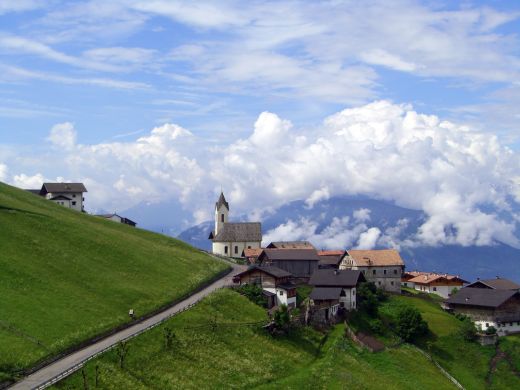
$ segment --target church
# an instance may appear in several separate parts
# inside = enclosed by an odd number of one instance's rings
[[[215,254],[230,257],[242,257],[244,249],[260,248],[262,239],[261,222],[240,222],[234,223],[228,222],[229,205],[224,196],[223,191],[215,205],[215,229],[210,233],[209,237],[212,241],[212,252]]]

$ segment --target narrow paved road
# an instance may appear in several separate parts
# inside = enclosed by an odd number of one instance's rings
[[[246,267],[230,263],[233,269],[228,275],[214,282],[214,283],[186,299],[146,320],[123,330],[96,343],[69,355],[37,371],[13,385],[10,389],[15,390],[25,390],[34,389],[46,383],[53,378],[76,366],[90,357],[119,342],[129,337],[134,335],[147,328],[160,322],[166,318],[171,317],[191,305],[197,302],[214,291],[232,283],[232,277]]]

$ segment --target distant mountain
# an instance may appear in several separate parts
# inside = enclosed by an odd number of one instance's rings
[[[502,243],[491,246],[464,246],[454,245],[433,247],[429,246],[413,247],[402,242],[413,236],[424,222],[427,216],[421,211],[408,209],[386,202],[363,197],[336,197],[316,203],[311,209],[304,201],[295,201],[282,206],[269,215],[265,216],[262,221],[263,235],[282,225],[288,225],[291,220],[295,226],[307,225],[312,226],[310,238],[303,233],[297,239],[309,239],[318,247],[330,247],[323,238],[330,233],[331,226],[336,226],[337,230],[351,230],[363,224],[368,228],[379,228],[382,236],[389,237],[401,243],[401,254],[409,270],[415,269],[459,274],[469,280],[479,278],[492,278],[498,275],[520,281],[520,250]],[[196,247],[207,250],[212,247],[208,236],[214,225],[214,221],[207,221],[183,231],[178,238]],[[237,216],[236,220],[244,220],[245,216]],[[334,218],[344,220],[335,224]],[[281,229],[282,234],[289,229]],[[293,235],[286,238],[293,239]]]

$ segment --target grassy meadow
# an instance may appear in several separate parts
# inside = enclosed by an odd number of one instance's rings
[[[343,325],[338,325],[325,334],[308,327],[299,328],[288,336],[272,336],[258,326],[241,326],[232,324],[261,322],[266,320],[266,312],[232,290],[220,290],[205,299],[193,308],[171,319],[166,323],[128,342],[128,352],[123,368],[120,367],[117,350],[113,350],[90,362],[84,368],[89,388],[95,388],[96,366],[98,367],[98,388],[105,389],[170,389],[243,388],[334,389],[350,388],[399,389],[450,389],[454,387],[426,358],[410,346],[404,345],[374,354],[362,349],[345,339]],[[83,374],[78,372],[53,387],[57,389],[84,389]],[[165,346],[164,328],[170,328],[176,336],[171,349]]]
[[[128,310],[133,308],[137,316],[141,316],[186,294],[229,266],[179,241],[165,236],[69,210],[29,193],[0,183],[0,382],[10,378],[19,370],[33,365],[39,360],[56,354],[84,340],[129,321]]]

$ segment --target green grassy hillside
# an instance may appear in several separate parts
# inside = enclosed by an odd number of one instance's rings
[[[180,297],[225,269],[226,265],[175,239],[63,208],[29,193],[0,183],[0,382],[11,376],[15,371],[32,365],[39,360],[128,321],[128,311],[131,307],[140,316]]]
[[[439,299],[431,295],[419,294],[413,297],[407,296],[395,296],[385,303],[381,311],[384,316],[395,317],[399,307],[403,305],[410,305],[416,307],[428,323],[431,333],[418,343],[421,348],[431,354],[435,360],[464,386],[468,389],[479,389],[494,388],[499,389],[520,388],[520,375],[510,368],[505,358],[498,360],[496,370],[491,363],[498,350],[493,346],[482,346],[475,342],[465,341],[458,333],[461,323],[458,319],[442,310],[439,305]],[[520,344],[517,336],[500,337],[499,350],[504,350],[511,359],[520,369]]]
[[[90,362],[84,368],[90,389],[95,387],[95,367],[98,366],[98,388],[113,389],[237,388],[263,387],[267,388],[318,389],[364,388],[389,389],[449,389],[454,388],[425,357],[411,347],[405,345],[374,354],[357,347],[344,338],[343,325],[338,325],[327,335],[308,328],[297,329],[289,336],[272,337],[258,325],[248,326],[239,324],[266,321],[266,312],[232,290],[220,290],[204,300],[192,309],[171,319],[166,323],[129,341],[128,352],[123,369],[119,364],[117,352],[113,350]],[[83,377],[80,371],[55,386],[56,389],[84,389]],[[164,327],[171,329],[175,335],[171,349],[165,347]]]

